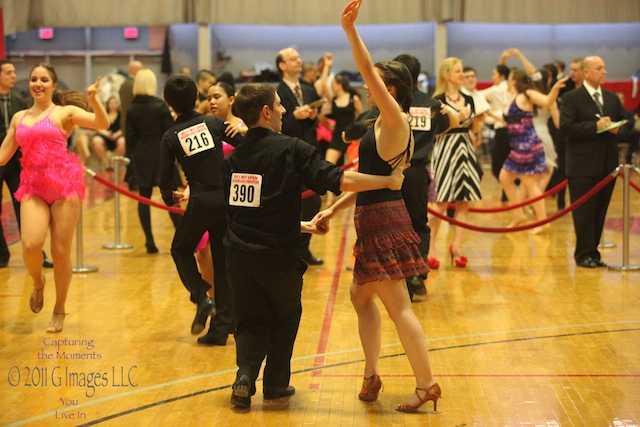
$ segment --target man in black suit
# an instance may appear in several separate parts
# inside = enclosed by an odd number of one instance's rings
[[[276,58],[276,65],[282,79],[277,91],[281,99],[281,104],[287,110],[282,119],[282,133],[292,137],[297,137],[318,148],[316,135],[318,108],[312,108],[308,105],[320,99],[316,91],[312,86],[300,83],[299,76],[302,70],[302,60],[299,53],[294,48],[285,48],[279,52]],[[301,220],[310,221],[319,211],[321,204],[321,200],[318,194],[302,199]],[[311,234],[306,233],[301,235],[303,246],[303,259],[310,265],[322,265],[323,260],[312,255],[309,249]]]
[[[16,74],[14,65],[7,61],[2,60],[0,63],[0,144],[4,139],[11,120],[14,114],[19,111],[27,109],[27,105],[25,101],[20,95],[12,90],[15,86],[16,82]],[[15,199],[14,194],[18,189],[20,181],[21,163],[20,165],[21,152],[19,148],[13,156],[5,166],[0,167],[0,215],[2,207],[2,181],[6,182],[11,195],[18,227],[20,227],[20,203]],[[0,223],[0,268],[7,267],[9,262],[10,254],[4,234],[4,231]],[[44,259],[43,266],[47,268],[53,268],[51,260],[44,254]]]
[[[589,56],[582,61],[581,68],[584,79],[583,84],[563,96],[560,106],[561,131],[567,137],[566,156],[566,172],[569,182],[570,199],[572,203],[588,192],[614,170],[618,164],[617,135],[620,129],[615,128],[599,133],[611,124],[624,118],[622,105],[615,94],[600,87],[606,77],[606,67],[603,60],[596,56]],[[576,238],[576,245],[574,256],[577,266],[589,268],[605,267],[606,265],[601,259],[598,247],[615,181],[611,181],[608,185],[572,212]]]

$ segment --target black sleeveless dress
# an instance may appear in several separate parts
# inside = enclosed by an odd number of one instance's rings
[[[378,281],[396,280],[427,274],[429,270],[417,246],[420,239],[413,229],[401,192],[387,189],[358,193],[354,218],[357,236],[354,252],[356,260],[354,268],[354,280],[358,285]],[[405,151],[391,160],[393,167],[378,156],[374,131],[373,125],[361,140],[359,172],[377,175],[389,175],[395,166],[410,161],[410,141]]]

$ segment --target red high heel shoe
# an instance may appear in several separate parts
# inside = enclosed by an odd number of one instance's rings
[[[435,258],[428,258],[427,261],[428,268],[431,270],[434,270],[439,268],[440,264],[439,260]]]
[[[361,391],[358,396],[360,400],[365,401],[373,401],[377,400],[380,390],[384,388],[380,378],[378,374],[374,374],[369,377],[365,377],[363,383]]]
[[[429,389],[419,388],[415,388],[415,393],[419,399],[419,403],[415,406],[413,406],[408,403],[404,403],[396,406],[396,410],[400,412],[409,413],[413,413],[417,411],[423,404],[430,400],[434,402],[434,412],[436,412],[437,402],[440,397],[441,399],[441,390],[437,383],[434,383]],[[425,392],[424,398],[420,397],[419,392]]]
[[[462,255],[458,258],[454,258],[453,250],[452,249],[452,245],[449,246],[449,251],[451,258],[451,265],[453,266],[455,261],[455,266],[458,268],[465,268],[467,264],[467,257]]]

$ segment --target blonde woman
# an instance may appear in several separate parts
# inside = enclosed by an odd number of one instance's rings
[[[155,74],[150,69],[143,69],[137,73],[134,80],[133,91],[134,97],[126,115],[126,141],[127,155],[131,160],[128,170],[127,181],[139,188],[140,197],[151,198],[153,188],[159,185],[159,162],[161,139],[163,135],[173,124],[173,118],[165,102],[157,96],[157,82]],[[150,207],[139,201],[138,208],[139,217],[146,239],[145,246],[148,254],[154,254],[158,252],[152,233]],[[181,215],[174,213],[169,213],[175,226],[179,222]]]
[[[433,209],[443,215],[449,203],[455,203],[454,219],[466,223],[468,211],[468,201],[481,200],[479,165],[471,138],[471,134],[477,134],[482,124],[482,116],[476,118],[473,98],[460,92],[463,81],[463,66],[460,60],[452,57],[444,60],[440,67],[433,97],[456,112],[460,124],[437,136],[433,148],[431,169],[434,174],[437,191],[437,198]],[[453,242],[448,246],[452,265],[463,269],[467,264],[467,258],[463,255],[462,248],[463,229],[455,226]],[[430,218],[431,235],[428,260],[430,266],[439,265],[436,248],[437,236],[441,222],[439,218],[434,216]]]

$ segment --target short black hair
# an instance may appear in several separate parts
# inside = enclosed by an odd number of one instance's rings
[[[477,74],[475,69],[473,67],[469,66],[465,66],[464,68],[463,66],[463,73],[472,72],[475,74]]]
[[[417,81],[421,71],[421,63],[416,57],[409,54],[401,54],[392,59],[405,65],[409,71],[411,75],[412,81],[412,88],[417,86]]]
[[[507,80],[511,71],[510,68],[505,65],[501,64],[500,64],[495,67],[495,68],[498,74],[502,76]]]
[[[182,114],[192,110],[194,110],[196,100],[198,96],[198,91],[195,83],[190,77],[180,74],[172,76],[166,81],[163,92],[164,98],[168,105],[178,114]]]

